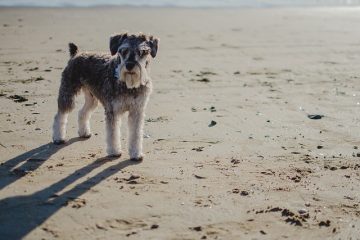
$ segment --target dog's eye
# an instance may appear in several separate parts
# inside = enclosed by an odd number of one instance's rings
[[[142,57],[147,56],[145,55],[149,54],[149,51],[147,50],[139,50],[139,56]]]
[[[129,50],[126,48],[124,49],[123,49],[120,51],[121,55],[126,56],[128,54]]]

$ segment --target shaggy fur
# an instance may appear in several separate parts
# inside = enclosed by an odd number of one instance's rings
[[[76,45],[72,43],[69,44],[70,59],[62,74],[62,78],[58,98],[58,111],[55,117],[53,127],[53,140],[55,144],[61,144],[65,142],[66,136],[66,127],[68,114],[75,108],[74,99],[76,94],[83,90],[85,97],[85,104],[79,112],[78,120],[79,128],[78,132],[80,137],[87,138],[91,137],[90,124],[90,118],[92,113],[100,101],[105,110],[107,141],[107,151],[108,155],[117,157],[121,155],[120,136],[120,115],[128,111],[129,141],[129,154],[132,160],[142,160],[142,143],[143,133],[144,111],[152,88],[152,84],[149,75],[149,65],[150,59],[155,57],[158,49],[158,39],[141,34],[137,35],[129,35],[126,33],[114,35],[110,39],[110,49],[111,55],[103,54],[78,53],[78,49]]]

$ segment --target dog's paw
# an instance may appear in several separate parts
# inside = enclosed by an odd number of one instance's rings
[[[108,154],[108,156],[106,157],[111,158],[120,158],[122,154],[121,152],[119,153],[114,153]]]
[[[92,134],[90,133],[84,134],[80,134],[79,132],[79,137],[82,138],[86,139],[91,138]]]
[[[117,158],[121,157],[122,153],[123,152],[119,149],[108,149],[107,152],[108,155],[107,156],[111,158]]]
[[[89,128],[79,128],[78,133],[79,137],[82,138],[89,138],[93,135],[92,134]]]
[[[59,140],[53,140],[53,143],[56,145],[60,145],[65,144],[66,141],[61,139]]]
[[[144,158],[142,155],[138,157],[134,157],[130,159],[130,161],[139,162],[143,161],[143,157]]]

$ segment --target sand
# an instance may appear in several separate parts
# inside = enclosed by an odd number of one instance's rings
[[[221,10],[152,8],[148,9],[108,8],[49,9],[45,8],[1,8],[0,13],[0,231],[1,239],[298,239],[360,239],[360,112],[360,87],[359,83],[360,49],[360,8],[243,9]],[[51,144],[51,130],[61,73],[68,59],[67,42],[75,42],[83,50],[108,52],[109,35],[124,30],[151,33],[161,39],[158,55],[151,64],[154,89],[147,111],[144,141],[145,160],[140,163],[129,162],[127,153],[115,160],[106,159],[103,107],[98,107],[92,119],[93,138],[85,141],[77,138],[77,111],[83,101],[81,95],[77,100],[77,107],[69,119],[68,144],[58,147]],[[124,151],[126,148],[126,118],[122,127]],[[321,119],[309,119],[308,114],[320,115]]]

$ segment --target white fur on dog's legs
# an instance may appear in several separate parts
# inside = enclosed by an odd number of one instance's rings
[[[107,151],[108,155],[113,157],[117,157],[121,156],[121,151],[120,130],[120,115],[116,113],[112,112],[107,112],[106,110],[106,124],[107,144]]]
[[[137,110],[129,111],[128,121],[129,137],[128,145],[129,153],[131,160],[134,160],[141,161],[143,157],[142,151],[143,133],[143,128],[144,114],[142,110],[136,109]]]
[[[94,110],[95,110],[98,104],[98,100],[92,96],[92,95],[88,90],[84,89],[85,101],[84,105],[80,111],[79,110],[78,119],[78,125],[79,127],[78,132],[79,136],[83,138],[87,138],[91,137],[90,122],[91,115]]]
[[[56,115],[55,116],[53,126],[53,142],[56,144],[61,144],[65,143],[66,133],[66,127],[68,115],[68,113],[65,113],[58,111]]]

